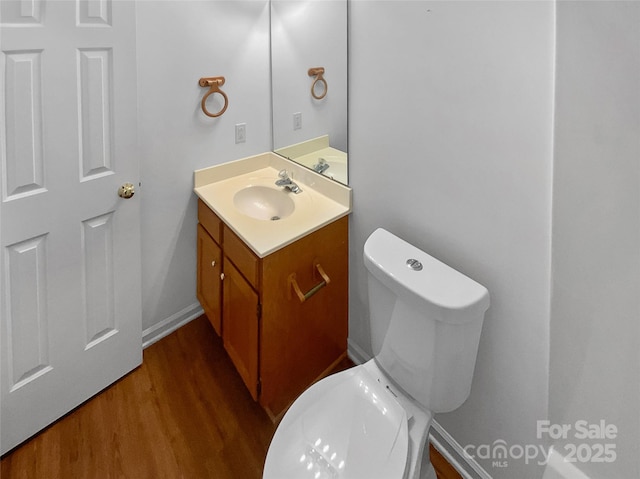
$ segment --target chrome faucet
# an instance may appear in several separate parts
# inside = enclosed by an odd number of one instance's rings
[[[297,184],[293,182],[287,171],[284,169],[280,170],[278,174],[279,178],[275,183],[277,186],[281,186],[296,194],[300,193],[302,191]]]
[[[324,158],[320,157],[317,164],[313,165],[313,170],[319,173],[324,173],[330,166],[326,161]]]

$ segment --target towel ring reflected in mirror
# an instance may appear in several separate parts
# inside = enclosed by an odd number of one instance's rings
[[[308,76],[315,77],[311,87],[311,94],[314,98],[318,100],[322,99],[326,96],[328,89],[328,85],[326,80],[323,76],[325,71],[324,67],[316,67],[308,69]],[[320,89],[320,93],[316,93],[316,89]]]

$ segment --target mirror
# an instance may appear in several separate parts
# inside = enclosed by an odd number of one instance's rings
[[[277,153],[347,185],[347,0],[271,0],[272,129],[273,133],[273,149]]]

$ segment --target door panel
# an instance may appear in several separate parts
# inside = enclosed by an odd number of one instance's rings
[[[135,5],[129,1],[43,1],[1,0],[0,5],[0,132],[0,178],[0,319],[1,421],[0,452],[6,452],[142,363],[141,334],[139,195],[127,200],[119,198],[116,191],[123,182],[139,183],[136,148]]]

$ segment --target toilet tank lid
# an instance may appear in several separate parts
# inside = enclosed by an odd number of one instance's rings
[[[382,228],[378,228],[369,236],[364,247],[364,258],[366,267],[375,277],[401,297],[408,295],[425,303],[426,307],[437,309],[436,319],[454,322],[464,322],[476,318],[480,319],[489,306],[489,293],[485,287],[456,270],[436,259],[400,238]],[[409,263],[415,260],[420,262],[413,267]]]

